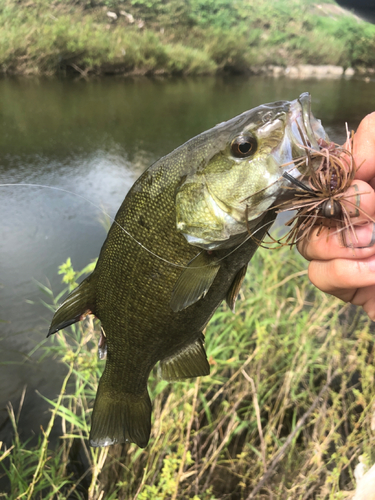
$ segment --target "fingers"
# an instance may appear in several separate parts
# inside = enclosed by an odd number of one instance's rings
[[[375,320],[375,256],[362,261],[357,261],[342,259],[336,259],[329,261],[314,261],[309,264],[309,277],[312,283],[321,290],[337,297],[347,302],[351,302],[355,305],[362,306],[365,311],[372,320]]]
[[[303,256],[308,260],[328,260],[336,258],[351,259],[360,259],[369,257],[375,254],[375,192],[368,184],[362,181],[355,181],[354,185],[348,190],[345,205],[348,212],[354,225],[354,231],[349,228],[344,231],[339,230],[335,227],[331,228],[321,228],[317,226],[310,235],[309,238],[302,241],[298,244],[298,249]]]
[[[375,255],[368,258],[360,260],[340,259],[335,259],[327,261],[315,260],[310,263],[309,268],[309,277],[312,283],[324,292],[329,293],[338,297],[345,301],[348,301],[359,304],[360,297],[356,296],[358,288],[375,287]]]
[[[359,224],[367,220],[375,219],[375,193],[373,188],[367,183],[359,180],[353,182],[351,186],[347,191],[343,199],[343,203],[348,213],[353,219],[353,223]]]
[[[356,178],[366,181],[372,180],[375,176],[375,111],[365,117],[361,122],[354,136],[354,152],[353,150],[356,165],[360,167],[356,175]]]
[[[374,191],[375,185],[375,112],[363,118],[354,137],[353,150],[355,161],[357,166],[361,165],[356,174],[356,180],[349,189],[343,202],[354,227],[354,231],[350,228],[341,232],[334,228],[314,229],[308,240],[300,242],[298,246],[299,251],[310,261],[309,268],[309,277],[312,283],[324,292],[334,295],[345,301],[361,306],[372,320],[375,320],[375,195]]]
[[[354,305],[361,306],[369,316],[371,320],[375,321],[375,286],[370,286],[363,288],[359,288],[354,295],[351,301]]]
[[[316,260],[347,259],[354,260],[367,258],[375,254],[375,225],[371,223],[367,225],[355,228],[355,234],[350,229],[345,231],[345,241],[348,246],[344,246],[343,241],[343,235],[341,231],[336,229],[323,228],[322,230],[316,228],[313,232],[308,241],[306,239],[298,244],[298,250],[308,261]]]

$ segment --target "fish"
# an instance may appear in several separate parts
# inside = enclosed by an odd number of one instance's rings
[[[66,299],[54,314],[48,336],[92,314],[101,320],[100,356],[106,355],[106,364],[99,382],[91,420],[89,442],[92,447],[102,447],[130,441],[144,449],[150,438],[152,406],[147,388],[149,374],[156,364],[163,379],[173,381],[208,375],[210,367],[205,350],[204,329],[218,306],[225,300],[233,311],[249,262],[277,215],[272,207],[276,201],[292,195],[295,185],[282,175],[285,171],[294,178],[301,176],[305,169],[300,160],[297,168],[293,161],[307,155],[306,147],[319,149],[318,139],[328,139],[321,122],[312,115],[310,94],[304,93],[298,99],[264,104],[245,112],[198,135],[154,163],[136,180],[119,209],[101,250],[95,269]]]

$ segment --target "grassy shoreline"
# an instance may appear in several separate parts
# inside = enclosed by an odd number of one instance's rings
[[[271,65],[285,67],[300,64],[335,65],[363,70],[375,67],[375,26],[359,21],[352,16],[339,14],[334,4],[323,4],[324,8],[320,8],[311,0],[214,0],[54,0],[5,0],[0,7],[0,72],[7,74],[35,75],[78,74],[82,76],[112,74],[173,74],[196,75],[223,72],[242,73],[258,71]]]
[[[272,491],[275,498],[294,500],[318,498],[325,500],[351,498],[356,485],[355,472],[359,463],[368,468],[375,462],[373,417],[375,401],[373,392],[375,373],[374,362],[375,345],[371,321],[352,306],[345,305],[309,286],[303,258],[285,247],[274,251],[260,249],[252,260],[235,315],[224,305],[217,311],[206,330],[206,346],[211,368],[211,376],[171,384],[160,380],[155,369],[148,382],[154,409],[152,433],[148,447],[143,451],[132,444],[101,449],[87,447],[93,399],[104,362],[97,359],[97,341],[100,327],[90,319],[52,337],[43,348],[53,364],[58,358],[67,368],[67,375],[63,382],[60,397],[50,402],[51,422],[41,434],[38,445],[33,447],[21,442],[17,430],[17,411],[9,410],[15,433],[12,448],[0,448],[0,467],[8,478],[9,491],[0,495],[11,500],[115,499],[162,500],[178,499],[211,500],[225,499],[242,500],[253,498],[269,499]],[[61,444],[55,449],[48,447],[49,434],[53,425],[61,425]],[[67,284],[73,285],[77,276],[69,262],[59,268]],[[268,480],[262,483],[262,479],[268,470]]]

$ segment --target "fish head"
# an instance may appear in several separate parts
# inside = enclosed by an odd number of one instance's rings
[[[296,179],[308,172],[307,149],[319,150],[319,139],[329,140],[320,122],[311,114],[311,99],[309,93],[304,93],[298,99],[291,101],[279,101],[259,106],[215,127],[201,136],[201,143],[205,136],[211,145],[210,152],[197,168],[186,176],[177,192],[176,199],[177,230],[183,234],[189,243],[208,250],[229,247],[238,241],[238,235],[245,234],[258,224],[268,209],[277,201],[292,196],[292,184],[282,176],[285,172]],[[305,158],[306,162],[300,162],[301,158]]]

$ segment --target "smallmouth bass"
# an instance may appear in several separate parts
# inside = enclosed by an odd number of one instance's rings
[[[151,403],[147,389],[147,382],[151,369],[160,361],[160,376],[170,381],[209,374],[210,369],[204,347],[203,330],[216,309],[225,298],[232,311],[249,262],[276,216],[272,206],[275,202],[293,195],[293,183],[282,177],[284,172],[298,179],[304,172],[301,161],[297,169],[292,162],[307,155],[305,146],[318,149],[318,139],[327,139],[323,126],[311,115],[309,94],[305,93],[293,101],[279,101],[254,108],[195,137],[149,167],[134,184],[121,206],[101,250],[95,270],[68,297],[55,313],[48,336],[78,321],[91,313],[100,319],[104,334],[100,343],[100,352],[108,351],[106,365],[100,381],[93,410],[90,442],[91,446],[104,446],[129,441],[145,448],[149,439],[151,427]]]

